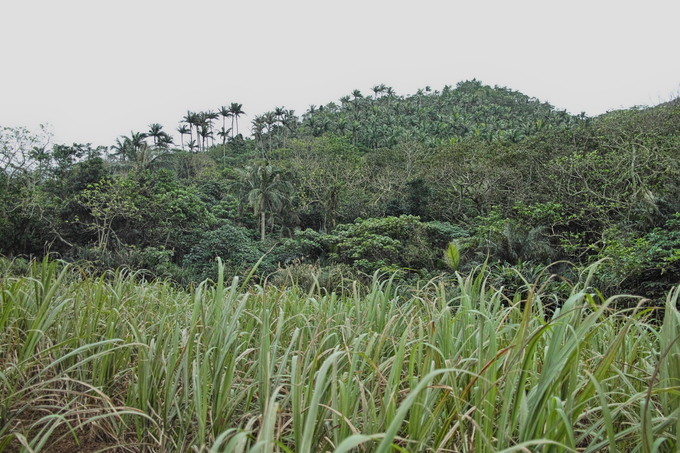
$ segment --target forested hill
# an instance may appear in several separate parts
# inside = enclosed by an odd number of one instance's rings
[[[334,103],[310,108],[299,117],[283,107],[250,119],[252,137],[244,136],[247,106],[236,103],[208,112],[190,112],[179,120],[179,144],[159,123],[121,137],[109,148],[85,144],[50,145],[45,135],[20,128],[0,129],[0,255],[32,257],[51,253],[71,261],[84,260],[98,268],[130,267],[185,284],[214,276],[218,256],[232,273],[246,273],[266,253],[257,277],[283,284],[291,278],[301,281],[315,273],[322,285],[335,290],[353,279],[380,272],[411,282],[426,280],[456,269],[466,273],[487,262],[498,287],[519,289],[526,282],[557,272],[567,282],[589,265],[604,259],[597,276],[602,291],[631,292],[657,298],[680,279],[680,107],[678,100],[653,107],[614,111],[598,117],[573,116],[521,93],[472,80],[437,91],[426,89],[404,97],[379,84],[368,95],[356,91]],[[453,265],[443,254],[453,242],[460,259]],[[558,261],[562,263],[543,273],[544,267]]]
[[[549,104],[504,87],[490,87],[476,80],[458,83],[456,87],[446,86],[440,91],[427,87],[410,96],[399,96],[393,89],[382,84],[373,87],[370,93],[364,94],[357,90],[335,102],[317,106],[313,105],[298,118],[294,112],[280,107],[253,118],[253,136],[261,146],[270,149],[285,146],[288,138],[316,137],[329,133],[350,138],[352,144],[365,149],[392,147],[403,141],[416,141],[431,147],[471,137],[484,139],[517,142],[547,127],[574,124],[578,118],[556,109]]]

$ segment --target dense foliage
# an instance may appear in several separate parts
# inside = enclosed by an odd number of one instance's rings
[[[510,300],[487,286],[488,272],[481,268],[468,277],[435,279],[420,289],[400,286],[393,280],[374,280],[366,287],[356,284],[345,294],[328,294],[315,288],[261,286],[249,287],[242,280],[225,281],[221,266],[215,282],[204,282],[186,293],[165,282],[146,282],[123,272],[85,278],[83,271],[46,260],[32,263],[0,261],[0,452],[196,452],[200,453],[261,452],[428,452],[432,451],[487,452],[535,451],[540,452],[586,451],[667,452],[678,451],[680,315],[676,308],[680,287],[669,294],[661,323],[637,301],[632,309],[615,308],[616,300],[597,297],[586,273],[563,296],[545,291],[545,281],[530,286],[526,297]],[[560,308],[544,309],[556,297]]]
[[[0,297],[0,451],[275,452],[426,451],[678,451],[679,420],[680,246],[680,101],[610,112],[596,118],[570,115],[526,95],[473,80],[435,92],[428,88],[402,97],[384,84],[308,110],[299,117],[282,107],[251,119],[252,138],[238,132],[245,113],[238,102],[207,112],[188,112],[179,124],[179,146],[159,123],[121,137],[111,146],[51,144],[46,130],[0,128],[0,256]]]
[[[188,112],[179,125],[180,145],[158,124],[151,124],[147,132],[131,132],[109,148],[81,144],[49,145],[49,134],[14,127],[0,130],[0,253],[7,256],[42,256],[51,253],[70,261],[86,260],[97,269],[145,268],[148,276],[168,278],[185,285],[214,275],[218,256],[233,274],[244,274],[264,255],[256,279],[307,266],[340,270],[349,278],[367,278],[375,272],[397,272],[398,278],[415,281],[450,271],[443,254],[451,241],[460,252],[460,269],[465,271],[486,261],[496,270],[498,285],[513,286],[504,278],[508,265],[530,270],[561,260],[582,267],[603,258],[608,259],[597,273],[598,285],[604,293],[629,292],[660,300],[680,276],[678,249],[680,198],[680,105],[677,100],[653,107],[614,111],[596,118],[574,116],[518,92],[472,80],[438,91],[427,88],[406,97],[381,84],[374,87],[370,96],[356,90],[336,103],[311,107],[299,117],[282,106],[252,119],[252,139],[237,131],[246,114],[238,102],[210,112]],[[554,266],[552,270],[571,280],[570,266]]]

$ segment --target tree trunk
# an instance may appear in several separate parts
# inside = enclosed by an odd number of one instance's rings
[[[261,220],[260,218],[261,226],[261,241],[263,241],[264,243],[265,238],[265,234],[266,214],[263,209],[260,214]]]

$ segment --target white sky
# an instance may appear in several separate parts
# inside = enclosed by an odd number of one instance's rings
[[[541,0],[412,0],[407,2],[399,0],[196,0],[179,2],[172,0],[0,0],[0,126],[36,128],[38,124],[49,122],[57,143],[88,143],[111,146],[117,136],[148,130],[148,124],[158,122],[171,134],[187,111],[215,110],[238,101],[248,115],[240,121],[241,131],[248,133],[253,117],[277,106],[294,109],[299,116],[310,106],[336,101],[356,88],[369,95],[371,87],[384,82],[400,95],[412,94],[428,85],[437,90],[474,77],[489,85],[505,86],[572,112],[596,115],[612,109],[657,104],[680,94],[680,0]]]

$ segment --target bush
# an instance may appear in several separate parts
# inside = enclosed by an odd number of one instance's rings
[[[217,229],[203,234],[183,260],[183,266],[191,268],[196,276],[196,280],[200,281],[208,278],[216,279],[217,273],[217,257],[221,258],[225,266],[225,275],[239,275],[246,274],[258,261],[264,253],[260,248],[260,244],[251,237],[252,232],[245,228],[237,226],[228,221]],[[271,260],[267,260],[259,269],[259,273],[266,274],[274,270]]]
[[[446,269],[443,259],[443,251],[452,239],[465,235],[464,231],[452,225],[441,222],[422,223],[418,216],[403,215],[398,217],[391,217],[372,219],[357,219],[354,224],[346,224],[337,226],[331,234],[324,237],[329,249],[329,257],[337,262],[348,264],[365,273],[372,274],[377,271],[391,273],[405,269],[411,270],[430,269]]]
[[[665,228],[655,228],[645,234],[641,234],[635,231],[626,231],[619,227],[609,228],[604,235],[604,248],[597,257],[599,259],[606,258],[604,265],[600,267],[597,277],[599,287],[608,292],[627,292],[651,298],[660,299],[680,280],[680,213],[674,213],[665,223]]]
[[[295,262],[313,262],[325,256],[326,250],[323,238],[326,236],[311,229],[294,231],[292,238],[285,238],[281,240],[281,244],[272,251],[272,261],[281,265],[286,266]]]

